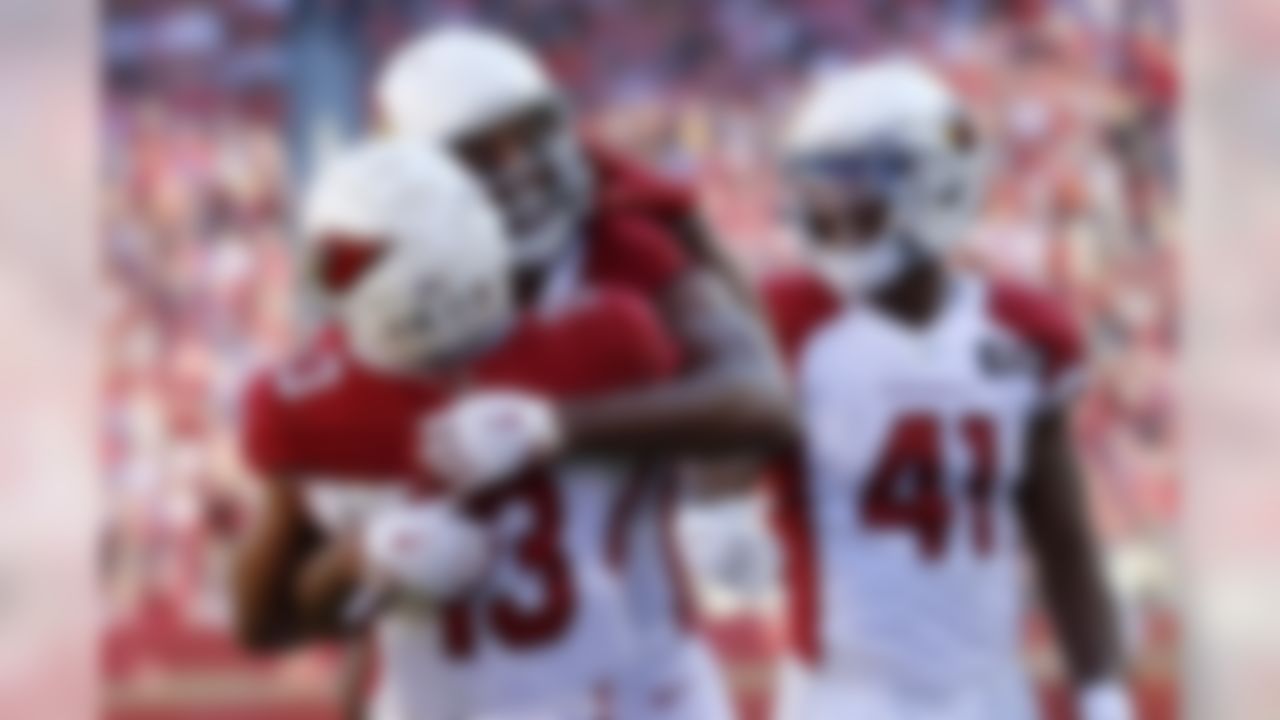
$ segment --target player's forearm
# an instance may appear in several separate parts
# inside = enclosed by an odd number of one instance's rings
[[[310,639],[337,638],[351,631],[347,610],[360,585],[362,574],[361,554],[358,540],[353,536],[336,538],[317,551],[305,562],[293,584],[293,602],[298,634]]]
[[[356,543],[341,539],[325,541],[317,528],[311,525],[301,505],[295,484],[287,478],[277,478],[263,484],[269,490],[261,514],[242,541],[234,568],[235,627],[239,639],[245,647],[258,652],[273,652],[288,649],[309,640],[330,636],[341,627],[341,610],[359,571]]]
[[[1078,469],[1070,437],[1069,422],[1065,411],[1041,420],[1034,428],[1029,473],[1022,495],[1023,523],[1037,567],[1044,596],[1073,677],[1081,685],[1115,677],[1122,671],[1122,653],[1116,616],[1088,515],[1083,488],[1083,479]]]
[[[237,606],[237,627],[241,642],[250,649],[261,652],[285,650],[309,641],[339,637],[346,632],[344,611],[359,582],[359,558],[354,544],[339,539],[288,562],[274,563],[260,553],[248,553],[241,567],[242,576],[237,585],[240,590]]]
[[[1123,660],[1115,612],[1098,560],[1086,547],[1079,547],[1075,550],[1051,561],[1058,571],[1044,575],[1041,584],[1071,675],[1079,687],[1118,677],[1122,673]]]
[[[237,638],[244,647],[255,652],[274,652],[290,647],[299,641],[295,620],[289,603],[292,574],[288,569],[288,562],[280,562],[250,545],[242,549],[237,562],[234,585],[235,627]]]
[[[1125,688],[1122,652],[1115,614],[1099,562],[1087,532],[1073,532],[1069,522],[1067,528],[1058,527],[1063,536],[1042,539],[1037,544],[1042,550],[1039,560],[1045,600],[1057,630],[1060,645],[1076,690],[1076,714],[1083,720],[1131,720],[1135,717],[1133,705]]]
[[[575,453],[607,453],[718,454],[728,452],[764,452],[792,441],[795,432],[792,410],[780,377],[765,368],[742,367],[690,376],[667,385],[564,405],[560,414],[568,448]]]
[[[791,440],[794,432],[791,405],[780,360],[757,316],[732,292],[726,280],[711,272],[696,272],[673,284],[659,303],[663,319],[684,350],[687,370],[678,378],[650,387],[567,404],[560,411],[565,436],[570,452],[693,454],[766,451]]]
[[[694,504],[710,504],[725,500],[732,500],[753,494],[766,472],[765,468],[770,456],[749,453],[726,455],[721,457],[687,461],[680,466],[680,474],[688,492],[686,497]]]

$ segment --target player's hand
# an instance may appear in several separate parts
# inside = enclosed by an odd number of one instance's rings
[[[382,512],[373,518],[364,531],[361,548],[368,582],[371,586],[429,601],[446,601],[457,598],[479,585],[489,571],[493,557],[492,538],[481,523],[463,514],[453,503],[436,500],[415,503]]]
[[[464,491],[486,487],[511,478],[520,472],[555,455],[563,441],[560,423],[552,403],[538,396],[516,391],[487,391],[465,395],[433,418],[428,427],[427,454],[430,467],[439,476]]]

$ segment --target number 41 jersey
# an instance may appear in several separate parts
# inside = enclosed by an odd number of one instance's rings
[[[1079,339],[1063,310],[1036,292],[970,275],[953,276],[943,311],[924,327],[907,327],[871,308],[842,304],[814,277],[796,274],[776,276],[764,287],[773,326],[791,362],[803,417],[804,445],[775,479],[777,518],[786,555],[792,637],[798,654],[823,670],[921,687],[954,688],[1013,660],[1019,643],[1020,557],[1015,499],[1030,422],[1046,407],[1063,401],[1081,379]]]
[[[610,547],[626,483],[636,480],[627,464],[567,461],[472,497],[464,507],[490,528],[497,542],[494,569],[480,590],[438,611],[396,609],[378,622],[379,673],[373,716],[380,718],[444,719],[487,716],[577,718],[591,710],[582,706],[630,649],[629,626]],[[245,406],[244,446],[252,465],[273,481],[297,483],[308,512],[323,532],[355,530],[377,510],[439,487],[424,462],[424,425],[462,389],[517,388],[559,399],[591,396],[659,381],[675,370],[676,352],[644,302],[622,292],[600,292],[553,313],[527,314],[501,343],[455,377],[395,376],[373,371],[351,356],[338,330],[326,333],[285,367],[262,375],[250,388]]]

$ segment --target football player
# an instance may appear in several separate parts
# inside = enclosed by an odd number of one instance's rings
[[[573,126],[565,97],[530,53],[506,37],[483,29],[449,27],[428,32],[392,57],[379,80],[378,97],[383,121],[392,131],[451,149],[480,179],[501,210],[514,239],[519,303],[532,308],[549,308],[600,288],[624,287],[647,297],[683,352],[680,374],[661,385],[585,400],[554,402],[545,396],[465,397],[436,423],[449,451],[441,460],[444,473],[461,477],[501,475],[536,456],[538,427],[529,425],[527,452],[491,453],[494,437],[484,428],[502,425],[501,435],[518,445],[523,430],[516,418],[556,417],[559,452],[672,459],[673,455],[771,447],[790,438],[793,431],[781,368],[762,322],[698,223],[688,192],[581,138]],[[637,626],[644,627],[646,645],[620,687],[621,717],[714,720],[729,713],[722,684],[700,639],[692,631],[691,608],[674,536],[677,487],[663,463],[655,467],[655,480],[628,498],[621,514],[630,517],[621,536]]]
[[[645,302],[619,289],[607,289],[541,313],[517,312],[511,294],[509,249],[497,213],[468,172],[429,143],[382,140],[352,149],[325,171],[308,195],[303,220],[307,268],[318,276],[332,319],[290,359],[254,380],[245,398],[243,442],[247,456],[266,484],[266,506],[245,540],[236,571],[236,614],[241,638],[251,648],[267,650],[340,635],[353,621],[372,616],[379,662],[370,715],[377,720],[572,720],[599,717],[611,683],[631,650],[624,601],[607,541],[620,496],[641,479],[634,463],[550,459],[511,477],[443,476],[435,471],[441,451],[431,422],[464,388],[498,404],[510,393],[564,401],[660,384],[674,371],[678,354]],[[514,418],[523,443],[537,426],[535,445],[549,452],[558,445],[558,427],[551,416]],[[520,448],[496,438],[493,454]]]
[[[1078,692],[1080,716],[1089,720],[1124,720],[1132,715],[1123,685],[1116,623],[1091,533],[1070,433],[1070,401],[1083,382],[1084,348],[1068,312],[1046,293],[962,269],[946,259],[947,249],[965,235],[982,199],[984,152],[970,116],[949,87],[922,64],[896,58],[849,66],[820,77],[802,98],[784,133],[785,171],[807,257],[805,269],[777,274],[765,284],[766,305],[795,378],[805,440],[791,471],[777,477],[779,527],[785,544],[793,657],[783,674],[779,717],[790,720],[926,718],[1008,720],[1037,716],[1019,660],[1022,550],[1028,550]]]

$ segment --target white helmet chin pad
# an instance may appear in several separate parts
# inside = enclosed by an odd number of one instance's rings
[[[910,267],[912,259],[910,249],[906,246],[883,238],[873,242],[866,250],[842,249],[815,249],[808,253],[809,260],[816,273],[834,290],[843,297],[850,298],[868,295],[882,290],[898,278]]]

